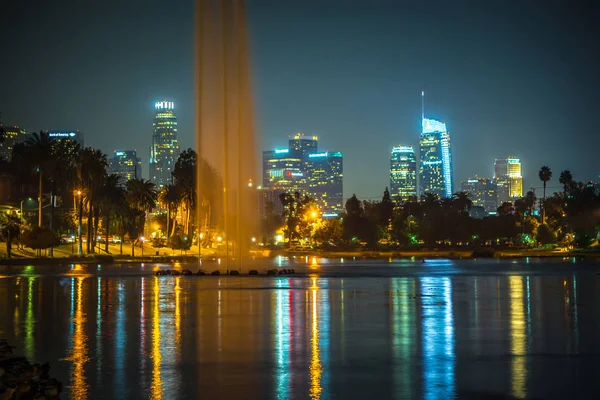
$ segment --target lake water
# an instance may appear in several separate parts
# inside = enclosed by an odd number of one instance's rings
[[[407,261],[280,259],[258,262],[245,268],[293,267],[300,277],[155,277],[152,271],[166,265],[0,267],[0,336],[19,347],[14,351],[38,362],[51,361],[51,374],[64,383],[63,398],[142,399],[333,399],[413,398],[418,399],[479,398],[497,395],[519,398],[598,398],[600,394],[600,280],[600,264],[569,260],[475,261],[432,260],[425,263]],[[207,271],[225,266],[217,264],[204,266]]]

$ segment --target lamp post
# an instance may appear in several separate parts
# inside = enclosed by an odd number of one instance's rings
[[[141,254],[143,258],[144,255],[144,243],[145,237],[143,236],[140,237],[141,243]]]
[[[26,199],[25,199],[20,202],[20,211],[21,219],[24,219],[23,214],[23,204],[25,201],[29,201],[32,200],[30,197]]]
[[[78,255],[81,256],[83,255],[82,238],[82,208],[83,204],[82,203],[83,201],[81,189],[74,192],[79,198],[79,203],[78,224]],[[77,207],[75,204],[75,211],[77,214]],[[75,198],[74,201],[75,203]]]

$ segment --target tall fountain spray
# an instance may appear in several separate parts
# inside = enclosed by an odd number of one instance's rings
[[[221,232],[224,244],[225,262],[227,269],[242,269],[243,258],[247,255],[251,240],[258,224],[257,196],[252,180],[256,173],[256,147],[250,78],[250,70],[245,5],[243,0],[197,0],[195,25],[196,67],[196,145],[199,158],[197,174],[198,226],[201,227],[200,209],[210,209],[207,226],[213,225],[217,232]],[[205,178],[206,172],[202,159],[216,168],[222,181],[222,188],[216,189],[219,193],[215,195],[215,182]]]

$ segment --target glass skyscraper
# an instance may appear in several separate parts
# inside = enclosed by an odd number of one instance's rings
[[[0,157],[7,161],[11,161],[13,148],[17,143],[26,140],[27,136],[25,130],[17,126],[5,126],[0,123],[0,127],[4,134],[4,140],[0,144]]]
[[[475,177],[461,183],[461,191],[468,193],[469,197],[472,201],[472,205],[484,208],[487,213],[495,212],[498,206],[497,201],[497,188],[495,184],[491,179]]]
[[[309,196],[314,199],[324,214],[337,214],[342,211],[343,203],[343,157],[341,152],[322,152],[320,153],[308,153],[305,159],[305,170],[307,171],[309,187],[308,190]]]
[[[116,150],[114,153],[114,157],[108,160],[109,164],[108,170],[110,174],[115,174],[121,176],[123,185],[127,181],[133,179],[141,178],[142,172],[141,160],[137,155],[136,150]]]
[[[523,196],[521,163],[520,159],[513,157],[506,157],[508,158],[495,159],[495,163],[494,167],[495,171],[495,175],[494,179],[498,187],[498,205],[512,200]]]
[[[420,152],[419,175],[419,192],[421,195],[425,193],[432,193],[436,194],[441,198],[448,198],[452,196],[453,192],[453,178],[452,157],[450,139],[445,123],[436,120],[422,117],[422,131],[419,142]]]
[[[267,151],[263,151],[263,187],[289,193],[299,192],[302,196],[307,195],[315,200],[324,216],[341,213],[343,206],[343,157],[341,152],[318,152],[318,136],[290,135],[289,142],[289,147]]]
[[[393,148],[391,152],[390,163],[390,195],[394,201],[398,200],[405,201],[411,197],[417,195],[417,182],[416,159],[414,150],[412,146],[399,146]]]
[[[152,146],[150,150],[150,166],[149,178],[159,188],[169,184],[172,182],[171,172],[172,173],[179,154],[179,147],[177,137],[177,118],[174,112],[174,103],[169,101],[163,101],[155,103],[155,109],[156,113],[153,122],[153,127]]]

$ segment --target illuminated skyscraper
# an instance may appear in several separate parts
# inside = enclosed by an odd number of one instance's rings
[[[420,138],[419,189],[419,194],[430,193],[436,194],[441,198],[448,198],[452,196],[453,192],[453,179],[452,158],[450,142],[450,136],[447,131],[445,123],[432,119],[422,118],[422,132]]]
[[[142,172],[141,160],[137,155],[136,150],[116,150],[114,153],[114,157],[108,160],[109,162],[108,173],[119,175],[122,179],[122,184],[129,180],[134,179],[141,178]]]
[[[461,183],[461,190],[469,195],[473,206],[483,207],[486,212],[495,212],[498,208],[496,186],[492,179],[475,177]]]
[[[393,148],[391,152],[390,163],[390,195],[394,201],[399,200],[406,201],[411,197],[417,195],[417,190],[416,159],[413,147],[409,146],[399,146]]]
[[[172,182],[171,172],[172,173],[179,154],[179,147],[177,137],[177,118],[174,112],[174,102],[162,101],[155,104],[156,113],[153,122],[153,127],[152,146],[150,150],[150,168],[149,179],[160,188]]]
[[[65,140],[68,141],[75,141],[82,147],[84,147],[84,137],[83,133],[78,130],[56,130],[50,131],[46,130],[48,137],[54,140],[59,141]]]
[[[512,200],[523,196],[522,183],[522,175],[520,159],[513,157],[507,157],[509,158],[495,159],[495,175],[494,179],[498,187],[498,206],[505,202],[514,201]]]
[[[324,215],[339,214],[343,209],[343,157],[341,152],[317,152],[319,139],[315,136],[305,136],[301,133],[289,137],[289,148],[284,148],[267,151],[263,151],[263,187],[284,192],[292,193],[299,192],[302,196],[307,195],[315,200],[321,211]]]
[[[276,189],[290,193],[299,192],[303,194],[307,191],[308,185],[303,163],[303,155],[298,151],[286,148],[267,151],[263,151],[263,182],[262,186],[265,188]]]
[[[25,130],[17,126],[5,126],[0,123],[0,127],[3,132],[4,140],[0,144],[0,157],[5,160],[9,161],[12,157],[12,152],[14,145],[22,141],[26,140],[27,136]]]
[[[308,153],[305,159],[305,171],[307,172],[309,185],[308,192],[309,196],[314,199],[323,214],[338,214],[342,212],[343,208],[343,157],[341,152],[321,152],[319,153]]]
[[[450,139],[445,123],[434,119],[425,118],[424,105],[424,91],[422,91],[422,129],[419,144],[420,149],[419,172],[419,192],[421,195],[425,193],[432,193],[436,194],[441,198],[450,198],[453,193],[453,176],[452,157]]]
[[[297,134],[291,135],[289,137],[289,150],[297,151],[304,155],[318,151],[318,136],[305,136],[302,132]]]

